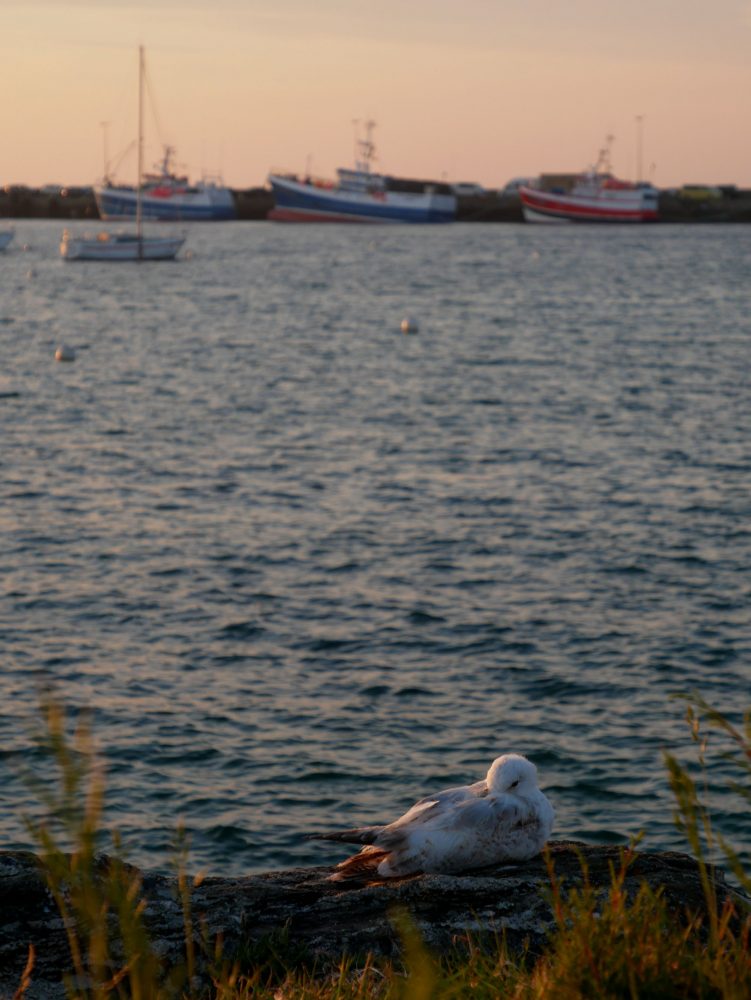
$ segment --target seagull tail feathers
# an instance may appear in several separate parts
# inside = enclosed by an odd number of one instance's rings
[[[374,843],[378,835],[384,828],[383,826],[371,826],[373,827],[354,828],[348,830],[308,834],[308,839],[324,840],[368,845]]]
[[[329,876],[329,881],[360,881],[369,879],[378,878],[378,867],[388,856],[388,852],[374,846],[365,846],[359,853],[346,859],[338,864],[333,874]]]

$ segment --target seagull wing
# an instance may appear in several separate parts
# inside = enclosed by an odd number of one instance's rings
[[[464,833],[471,831],[480,837],[487,836],[501,838],[525,820],[529,814],[529,810],[521,800],[511,795],[494,795],[457,804],[456,808],[450,812],[446,811],[435,817],[436,828]]]
[[[384,875],[395,876],[410,874],[416,871],[450,871],[480,867],[491,863],[501,854],[506,843],[518,836],[521,829],[531,816],[525,804],[515,797],[508,795],[475,797],[442,798],[434,807],[415,816],[412,822],[395,828],[387,827],[375,838],[374,844],[388,852],[386,862],[387,870],[379,869]]]
[[[379,830],[372,842],[380,847],[392,848],[402,842],[409,831],[427,825],[441,824],[443,818],[452,815],[454,811],[478,801],[483,801],[483,797],[488,795],[487,783],[483,780],[470,786],[462,786],[446,789],[434,795],[423,798],[416,803],[405,813],[395,821]]]
[[[365,844],[360,852],[340,863],[331,879],[338,881],[374,875],[380,864],[392,858],[399,859],[399,871],[393,874],[408,874],[420,868],[414,859],[414,841],[418,831],[430,830],[457,809],[480,800],[489,793],[485,780],[472,785],[450,788],[420,800],[394,822],[386,826],[374,826],[337,832],[311,835],[316,839],[333,840]]]

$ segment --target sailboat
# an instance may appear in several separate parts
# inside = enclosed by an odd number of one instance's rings
[[[143,230],[142,190],[143,186],[143,98],[145,66],[143,46],[139,46],[138,123],[138,173],[135,233],[103,231],[95,234],[85,233],[79,236],[64,229],[60,246],[61,256],[66,260],[135,261],[174,260],[186,240],[184,236],[144,236]]]

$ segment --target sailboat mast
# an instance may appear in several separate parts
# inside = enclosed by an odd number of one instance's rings
[[[136,233],[138,241],[138,253],[139,259],[143,259],[142,220],[142,189],[143,167],[143,92],[144,58],[143,48],[142,44],[139,48],[138,120],[138,168],[136,214]]]

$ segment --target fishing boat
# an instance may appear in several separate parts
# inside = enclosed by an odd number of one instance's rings
[[[235,205],[231,192],[222,182],[220,178],[204,177],[201,181],[191,185],[187,176],[178,174],[174,163],[175,147],[164,145],[162,159],[153,172],[144,175],[141,194],[142,213],[144,218],[162,221],[218,221],[236,219]],[[94,186],[94,194],[101,219],[112,220],[133,218],[136,214],[137,193],[136,188],[115,184],[107,177],[102,184]]]
[[[279,172],[271,172],[268,179],[273,191],[275,205],[267,218],[282,222],[423,223],[443,223],[455,221],[457,201],[449,185],[443,183],[397,178],[374,172],[371,166],[376,157],[372,134],[375,122],[365,122],[365,137],[356,140],[357,151],[355,169],[339,168],[336,181]]]
[[[659,192],[650,184],[622,181],[613,176],[610,166],[610,145],[613,137],[609,137],[606,145],[600,152],[596,165],[576,178],[568,191],[558,188],[547,190],[541,185],[523,185],[518,188],[525,220],[529,222],[556,223],[582,222],[587,223],[637,223],[655,221],[658,217],[658,204]]]
[[[77,235],[66,229],[63,233],[60,248],[61,256],[66,260],[129,261],[174,260],[186,240],[184,236],[145,236],[143,232],[142,191],[143,183],[143,122],[144,52],[141,45],[139,51],[138,104],[138,180],[136,190],[136,234],[124,232],[102,232]]]
[[[11,228],[2,228],[0,231],[0,252],[6,249],[13,239],[14,235],[14,230]]]

